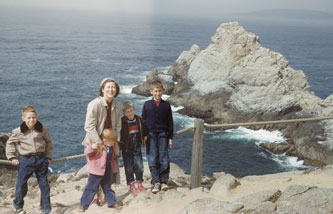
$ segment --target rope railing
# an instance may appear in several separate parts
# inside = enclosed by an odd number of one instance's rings
[[[64,161],[69,160],[77,159],[85,157],[85,154],[78,154],[80,155],[76,155],[65,157],[52,160],[51,164]],[[178,131],[174,133],[174,136],[177,135],[184,133],[193,129],[195,129],[195,127],[188,127],[190,128],[186,128]],[[0,164],[11,165],[11,161],[7,160],[0,160]]]
[[[78,154],[80,155],[76,155],[65,157],[52,160],[51,164],[54,163],[61,162],[66,160],[70,160],[77,159],[85,157],[85,154]],[[12,165],[11,162],[12,161],[6,160],[0,160],[0,164]]]

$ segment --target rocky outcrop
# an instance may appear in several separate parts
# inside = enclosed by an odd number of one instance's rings
[[[7,160],[5,152],[6,144],[7,141],[10,136],[10,134],[8,133],[0,133],[0,159],[5,160]]]
[[[184,107],[178,112],[195,117],[202,118],[209,123],[231,123],[275,120],[333,116],[333,95],[322,100],[311,92],[307,79],[303,71],[291,68],[283,55],[260,46],[259,37],[252,33],[247,31],[236,22],[224,23],[218,28],[207,49],[201,50],[195,45],[188,51],[184,51],[170,68],[168,73],[177,83],[174,87],[168,100],[174,105]],[[266,129],[284,129],[290,147],[295,148],[292,153],[309,163],[317,165],[333,163],[333,121],[286,125],[265,126]]]
[[[164,93],[167,94],[171,94],[171,90],[172,91],[175,84],[173,81],[171,76],[169,75],[164,74],[163,72],[159,72],[155,69],[153,70],[152,70],[146,78],[146,81],[137,86],[132,89],[132,93],[133,93],[144,96],[150,96],[150,86],[153,81],[158,80],[162,83],[165,90]]]

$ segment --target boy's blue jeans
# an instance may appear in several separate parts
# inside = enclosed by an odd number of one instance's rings
[[[111,146],[110,148],[109,146],[110,150],[107,155],[106,166],[106,168],[104,176],[95,175],[93,174],[89,174],[88,181],[88,182],[82,195],[80,201],[80,205],[84,207],[84,208],[88,208],[92,201],[93,201],[94,197],[98,190],[98,186],[101,185],[101,186],[106,198],[108,206],[111,206],[117,203],[115,193],[111,188],[110,180],[111,174],[111,165],[110,163],[112,151]]]
[[[170,162],[168,150],[169,146],[169,140],[166,132],[149,132],[148,135],[148,141],[147,145],[150,147],[147,150],[147,155],[149,167],[152,177],[152,184],[159,183],[167,183],[169,178],[170,168]]]
[[[122,151],[124,165],[127,185],[134,183],[134,173],[136,178],[136,179],[139,183],[143,181],[143,171],[144,169],[140,143],[138,141],[136,137],[137,136],[132,136],[128,145],[127,152],[126,151]]]
[[[35,173],[39,186],[41,194],[40,206],[43,213],[48,213],[51,211],[50,194],[50,188],[47,177],[48,173],[48,162],[46,158],[44,153],[39,155],[21,155],[19,159],[18,171],[18,175],[16,188],[15,197],[13,204],[15,209],[23,208],[24,200],[23,200],[27,193],[28,189],[27,181],[31,177],[33,173]]]

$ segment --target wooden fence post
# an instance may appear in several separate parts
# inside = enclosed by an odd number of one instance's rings
[[[196,119],[195,122],[195,128],[193,140],[192,150],[191,171],[191,182],[190,187],[191,189],[202,186],[201,185],[202,167],[203,146],[203,136],[204,124],[204,120],[200,119]]]

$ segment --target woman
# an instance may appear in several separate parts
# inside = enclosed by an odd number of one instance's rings
[[[106,128],[110,128],[114,129],[117,133],[117,138],[118,142],[120,141],[121,121],[120,113],[121,107],[120,103],[115,99],[118,95],[120,91],[119,85],[111,78],[104,78],[100,84],[99,93],[99,97],[96,98],[89,103],[87,109],[85,124],[84,128],[86,132],[85,138],[82,143],[85,147],[93,143],[102,144],[102,140],[101,136],[104,129]],[[120,183],[119,173],[115,174],[111,174],[111,183]],[[114,156],[119,157],[119,147],[118,143],[113,146]],[[101,200],[96,202],[98,202],[102,205],[106,200]]]

